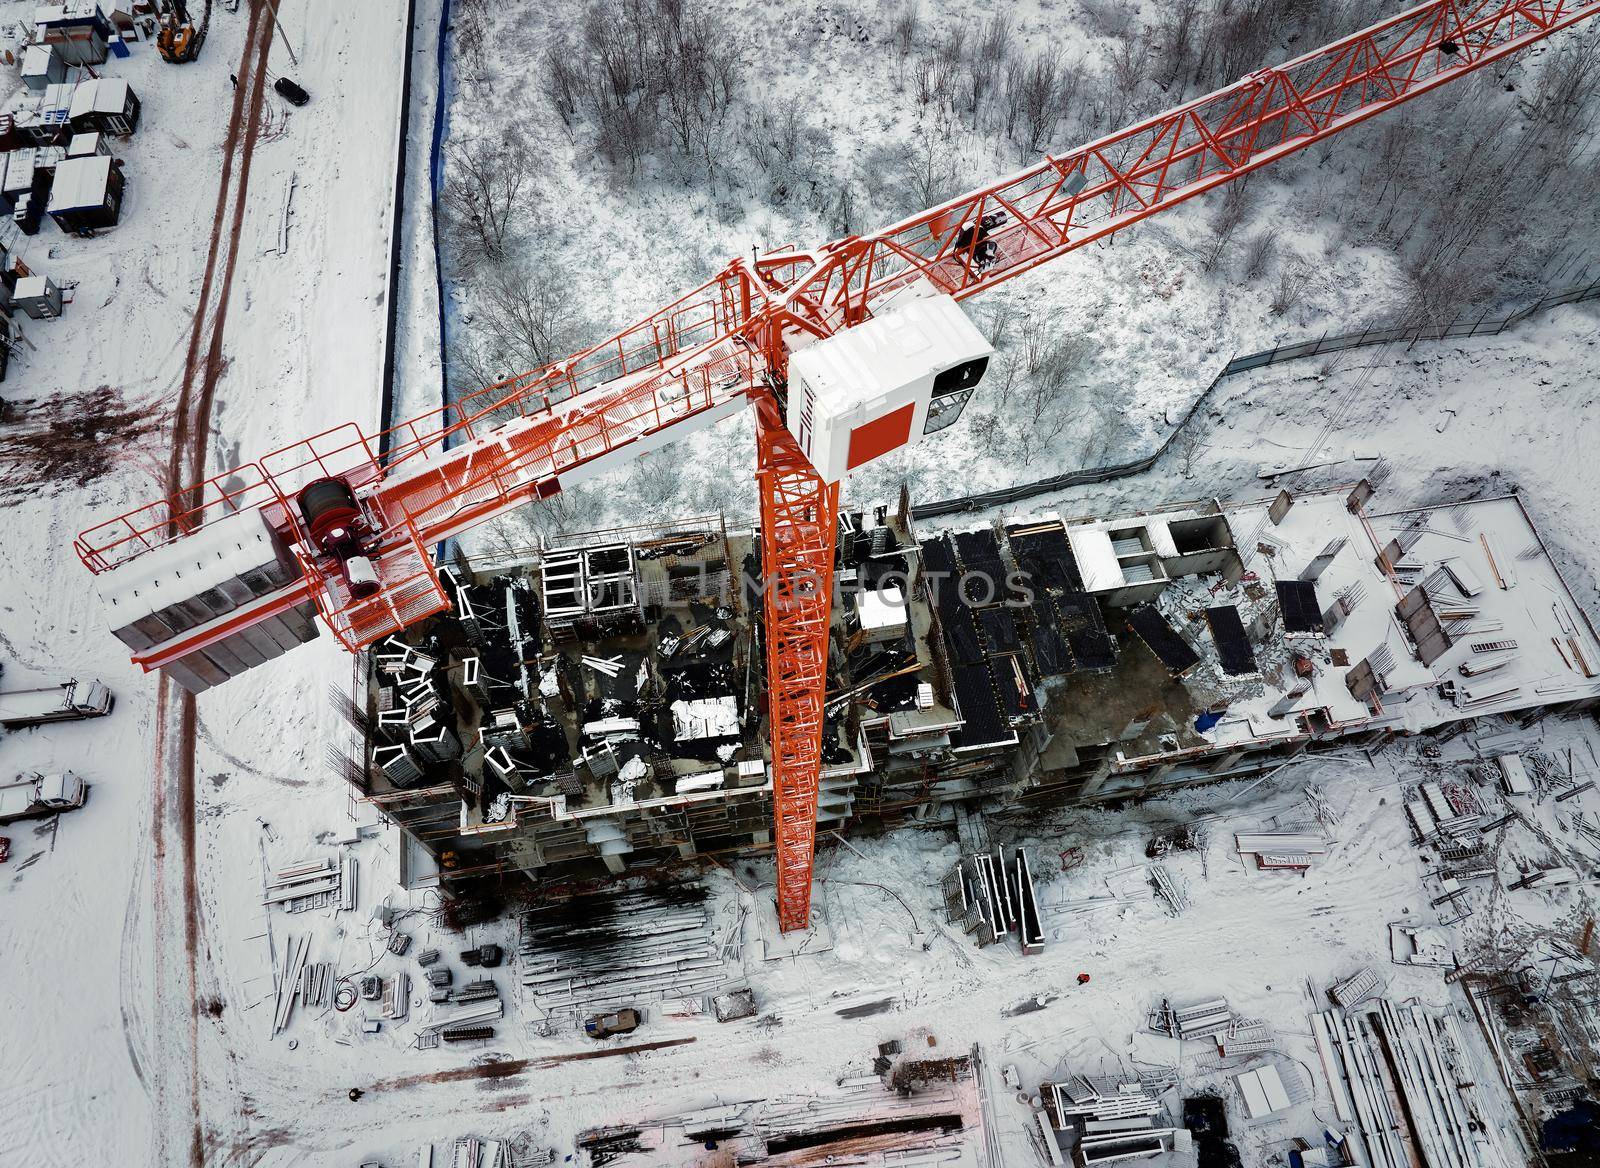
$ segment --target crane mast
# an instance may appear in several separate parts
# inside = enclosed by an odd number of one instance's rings
[[[1600,0],[1432,0],[1288,61],[865,236],[735,261],[686,296],[563,362],[501,382],[377,435],[347,423],[82,532],[74,549],[101,581],[114,626],[143,669],[164,669],[191,688],[202,688],[272,655],[251,630],[313,606],[341,645],[354,652],[449,606],[430,554],[437,543],[535,499],[543,498],[752,404],[756,414],[769,720],[774,787],[779,922],[785,930],[806,927],[809,915],[840,474],[818,466],[785,413],[791,355],[862,325],[904,295],[935,294],[959,301],[1206,192],[1600,13]],[[215,557],[237,563],[246,537],[276,547],[293,565],[247,594],[200,605],[183,593]],[[331,480],[344,484],[358,531],[337,547],[360,547],[363,575],[353,583],[347,554],[313,538],[317,523],[296,504],[306,487]]]

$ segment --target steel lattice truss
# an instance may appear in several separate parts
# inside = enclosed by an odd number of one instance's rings
[[[962,300],[1323,139],[1600,12],[1600,0],[1434,0],[1279,66],[1260,70],[1234,84],[871,234],[805,250],[737,260],[685,297],[560,363],[492,386],[377,436],[346,424],[82,533],[74,545],[88,568],[100,573],[240,508],[260,507],[293,542],[303,538],[291,499],[311,479],[337,474],[351,482],[383,536],[376,556],[382,589],[373,599],[351,601],[335,563],[304,553],[301,581],[133,658],[150,670],[220,640],[239,628],[313,598],[334,635],[352,651],[448,606],[427,551],[439,541],[531,500],[558,492],[563,474],[633,457],[693,418],[703,422],[756,401],[763,406],[758,431],[765,570],[770,577],[765,611],[777,818],[780,919],[786,929],[805,925],[808,910],[837,489],[822,485],[782,427],[774,398],[786,384],[787,338],[797,333],[824,337],[864,320],[882,297],[919,279]],[[977,226],[999,211],[1006,219],[983,234]],[[818,598],[803,594],[802,579],[822,585]]]

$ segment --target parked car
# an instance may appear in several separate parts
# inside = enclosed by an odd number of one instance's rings
[[[274,83],[274,90],[282,97],[293,105],[299,107],[306,105],[309,100],[309,95],[303,88],[293,81],[285,77],[279,77]]]
[[[642,1019],[638,1009],[627,1007],[611,1013],[593,1015],[584,1022],[585,1033],[594,1038],[600,1038],[632,1032],[638,1027]]]

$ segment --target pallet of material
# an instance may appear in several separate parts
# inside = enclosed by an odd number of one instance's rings
[[[1256,854],[1257,870],[1282,870],[1305,871],[1312,867],[1312,857],[1306,853],[1283,852],[1264,852]]]
[[[1226,1000],[1220,998],[1173,1009],[1171,1015],[1176,1037],[1186,1040],[1208,1037],[1227,1030],[1233,1023],[1233,1014]]]
[[[1240,854],[1259,853],[1297,853],[1315,855],[1326,854],[1330,846],[1326,838],[1317,834],[1285,832],[1236,833],[1236,848]]]
[[[353,911],[356,903],[358,861],[352,856],[346,855],[341,858],[339,884],[341,899],[341,909],[345,911]]]
[[[1355,974],[1331,987],[1329,991],[1330,997],[1339,1007],[1349,1009],[1380,992],[1381,984],[1377,975],[1370,967],[1362,967]]]
[[[406,1018],[409,1013],[410,980],[408,975],[402,972],[385,982],[382,994],[382,1016],[387,1019],[398,1020]]]

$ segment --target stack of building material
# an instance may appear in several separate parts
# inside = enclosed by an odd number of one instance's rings
[[[268,881],[263,903],[269,905],[281,905],[291,912],[328,906],[341,888],[342,868],[329,859],[302,861],[280,870]]]
[[[332,991],[335,980],[334,964],[330,962],[304,964],[300,976],[300,994],[301,1004],[308,1008],[326,1008],[331,1005]]]
[[[389,1019],[398,1020],[406,1018],[409,1013],[410,980],[406,973],[399,972],[385,982],[382,997],[382,1017]]]
[[[1014,932],[1024,955],[1042,953],[1044,942],[1040,909],[1028,859],[1022,848],[1014,848],[1008,862],[1003,848],[966,853],[941,883],[949,921],[975,937],[980,947],[994,943]]]
[[[1477,1092],[1478,1069],[1464,1062],[1464,1047],[1454,1015],[1447,1011],[1435,1014],[1420,1006],[1400,1006],[1381,998],[1353,1013],[1337,1010],[1313,1015],[1313,1029],[1322,1066],[1332,1089],[1336,1113],[1343,1123],[1355,1125],[1356,1161],[1377,1168],[1409,1168],[1419,1161],[1438,1168],[1486,1168],[1503,1162],[1500,1150],[1472,1116],[1484,1113]]]
[[[273,1028],[273,1035],[280,1033],[288,1024],[297,996],[310,944],[310,937],[291,937],[285,952],[284,963],[276,982],[276,993]]]
[[[1169,1031],[1173,1036],[1186,1041],[1209,1037],[1226,1032],[1234,1021],[1234,1016],[1225,998],[1217,998],[1180,1007],[1169,1007],[1167,1011]]]
[[[467,1028],[479,1028],[504,1017],[504,1001],[497,996],[492,998],[476,1001],[449,1012],[436,1012],[421,1029],[434,1032],[448,1039],[451,1034]]]
[[[1253,833],[1236,833],[1236,847],[1241,855],[1254,859],[1256,868],[1260,870],[1304,870],[1310,867],[1314,857],[1325,854],[1329,848],[1328,840],[1320,834],[1283,831]]]
[[[583,1013],[669,997],[697,997],[722,985],[729,977],[701,884],[689,883],[604,896],[588,896],[523,913],[519,941],[521,984],[542,1011]]]
[[[356,906],[358,862],[353,856],[347,854],[341,857],[339,885],[341,902],[340,906],[343,911],[353,911]]]
[[[1163,865],[1156,864],[1150,866],[1150,876],[1158,896],[1163,900],[1174,916],[1180,915],[1187,906],[1187,900],[1184,893],[1175,882]]]
[[[1158,1155],[1172,1148],[1173,1127],[1157,1126],[1155,1118],[1163,1110],[1160,1101],[1142,1082],[1102,1083],[1080,1075],[1062,1083],[1041,1083],[1041,1093],[1057,1127],[1077,1133],[1076,1149],[1078,1164],[1087,1166]]]

